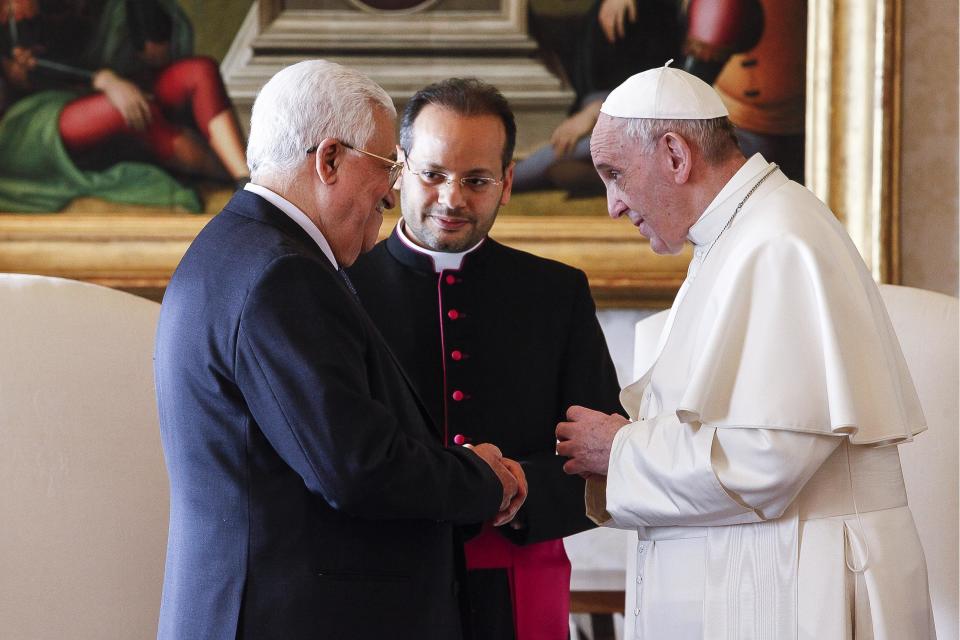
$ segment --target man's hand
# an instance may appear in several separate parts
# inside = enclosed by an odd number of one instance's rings
[[[133,83],[119,76],[109,69],[103,69],[95,73],[93,80],[93,85],[97,90],[102,91],[110,102],[120,113],[129,127],[138,131],[145,130],[152,118],[148,99],[140,89]]]
[[[598,15],[598,21],[607,40],[612,44],[625,36],[626,22],[636,22],[637,12],[636,0],[603,0]]]
[[[586,478],[595,475],[607,475],[610,452],[615,435],[629,421],[617,414],[607,414],[578,406],[572,406],[566,412],[567,421],[559,423],[556,430],[558,455],[570,458],[562,467],[567,474],[578,474]]]
[[[580,139],[590,134],[596,124],[600,111],[602,100],[597,100],[586,105],[580,110],[566,119],[556,128],[551,136],[550,142],[554,149],[555,157],[560,158],[570,154]]]
[[[498,527],[511,522],[515,517],[518,511],[527,497],[528,487],[525,475],[520,464],[512,459],[502,457],[501,461],[505,468],[513,475],[517,482],[518,488],[516,493],[506,508],[501,510],[493,520],[493,526]]]
[[[519,484],[517,478],[505,464],[501,451],[494,445],[487,443],[475,445],[463,445],[474,452],[488,464],[497,476],[503,486],[503,495],[500,507],[501,514],[509,508],[519,489]],[[524,497],[525,499],[526,486],[524,477]]]

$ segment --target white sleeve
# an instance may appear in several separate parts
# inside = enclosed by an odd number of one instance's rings
[[[758,428],[713,427],[679,422],[675,414],[662,414],[652,419],[628,424],[618,432],[612,447],[606,486],[606,509],[614,526],[625,528],[645,526],[712,526],[758,522],[778,517],[796,497],[806,482],[839,445],[840,437]]]

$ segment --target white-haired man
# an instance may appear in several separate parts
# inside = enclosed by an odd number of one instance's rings
[[[171,520],[159,631],[160,638],[460,638],[461,632],[456,571],[459,552],[455,524],[511,520],[526,494],[523,472],[491,446],[443,448],[439,433],[340,270],[374,244],[400,165],[393,160],[395,110],[385,91],[357,72],[326,61],[305,61],[282,70],[264,86],[254,104],[248,150],[252,181],[197,236],[172,278],[164,299],[157,337],[156,378],[162,437],[171,483]]]
[[[588,476],[587,509],[597,522],[639,531],[635,562],[631,563],[626,608],[628,638],[929,638],[932,632],[925,563],[906,499],[896,446],[926,428],[917,397],[877,288],[848,236],[826,206],[758,155],[746,160],[738,150],[724,105],[712,88],[689,74],[665,66],[634,76],[609,95],[591,140],[592,159],[607,188],[609,215],[628,217],[658,253],[677,253],[688,239],[695,245],[691,267],[668,317],[654,365],[620,396],[633,421],[573,406],[557,429],[559,454],[569,457],[564,470]]]

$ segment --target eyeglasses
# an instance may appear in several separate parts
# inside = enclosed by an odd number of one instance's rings
[[[379,160],[387,164],[388,176],[389,183],[392,187],[400,175],[404,168],[404,164],[378,155],[354,146],[340,140],[339,143],[346,148]],[[306,150],[308,155],[317,151],[318,144]]]
[[[424,185],[430,187],[439,187],[442,183],[451,186],[457,181],[462,188],[477,194],[484,193],[493,187],[503,184],[503,179],[496,179],[491,177],[479,176],[466,176],[458,178],[454,178],[445,173],[428,169],[417,171],[410,168],[409,163],[406,166],[408,172],[417,176]]]

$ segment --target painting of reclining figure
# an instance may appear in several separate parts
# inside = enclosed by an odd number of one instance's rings
[[[77,197],[94,197],[120,205],[146,205],[196,213],[205,209],[196,185],[228,192],[247,179],[243,136],[214,58],[195,54],[194,32],[223,41],[206,49],[220,57],[252,3],[247,0],[129,0],[0,0],[0,212],[57,212]],[[576,197],[603,194],[589,155],[589,136],[606,92],[631,75],[671,59],[718,87],[725,97],[746,154],[758,151],[778,163],[791,178],[803,182],[805,0],[533,0],[517,3],[527,16],[527,30],[538,46],[536,54],[575,96],[564,119],[539,144],[519,149],[514,193],[550,191]],[[398,9],[398,14],[462,10],[457,0],[406,3],[315,0],[287,0],[282,7],[309,12],[313,6],[355,11],[373,18]],[[603,204],[557,206],[557,200],[521,200],[510,208],[529,215],[542,209],[554,214],[604,211]]]
[[[0,64],[0,212],[53,212],[61,210],[75,198],[88,195],[121,204],[138,204],[200,212],[203,205],[189,181],[198,177],[232,186],[247,178],[244,143],[215,60],[193,54],[193,29],[183,9],[173,0],[0,0]]]

